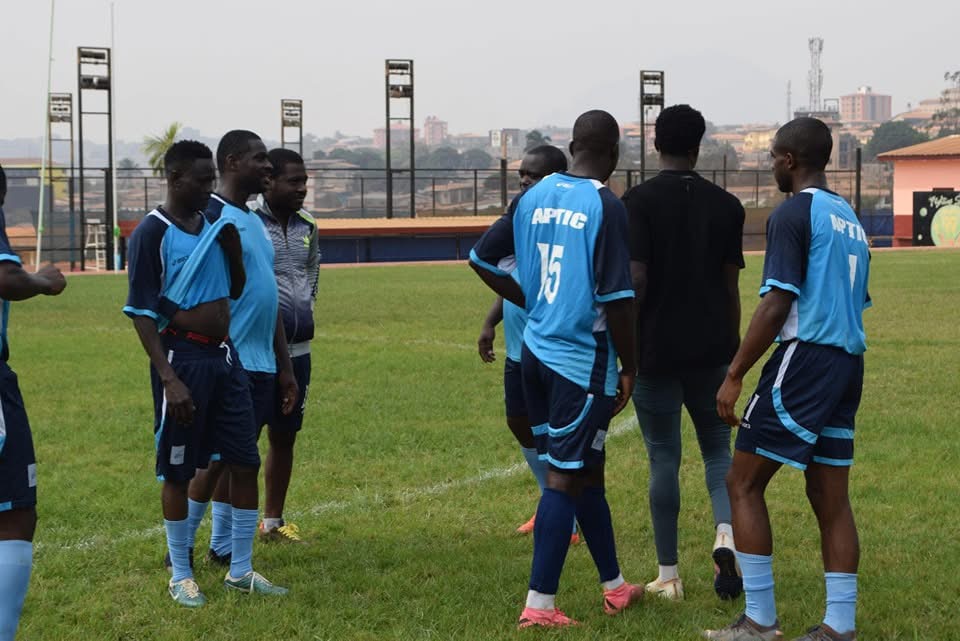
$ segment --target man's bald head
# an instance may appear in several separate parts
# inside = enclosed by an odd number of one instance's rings
[[[590,110],[579,116],[574,124],[572,135],[571,152],[576,153],[577,151],[600,155],[605,155],[617,150],[619,146],[620,132],[618,123],[608,112],[601,110]]]

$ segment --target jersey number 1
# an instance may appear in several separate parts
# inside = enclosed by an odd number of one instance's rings
[[[562,245],[553,245],[552,247],[546,243],[536,243],[541,255],[541,285],[537,299],[545,297],[548,304],[553,304],[559,287],[561,272],[561,266],[560,259],[562,258],[564,249]]]

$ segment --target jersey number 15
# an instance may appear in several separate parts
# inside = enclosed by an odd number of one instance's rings
[[[537,243],[541,258],[541,285],[539,290],[537,300],[544,296],[548,304],[552,304],[556,297],[559,288],[561,273],[561,260],[565,248],[561,245],[553,245],[552,247],[546,243]]]

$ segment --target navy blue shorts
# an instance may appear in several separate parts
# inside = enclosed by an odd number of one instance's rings
[[[590,469],[602,464],[605,456],[604,444],[615,401],[613,396],[594,395],[547,367],[524,345],[522,356],[522,368],[524,395],[530,423],[540,457],[555,468],[562,470]]]
[[[0,512],[16,509],[34,507],[36,503],[36,488],[37,482],[35,454],[29,425],[22,397],[20,393],[16,374],[11,370],[5,361],[0,361]]]
[[[284,415],[281,410],[282,400],[282,395],[276,392],[272,418],[269,422],[270,429],[286,432],[299,432],[302,427],[306,406],[311,374],[311,356],[309,353],[291,358],[295,378],[298,385],[298,397],[293,409],[289,415]]]
[[[503,379],[506,416],[511,417],[527,417],[527,409],[523,389],[522,367],[520,362],[507,358],[506,357],[504,365],[504,374]]]
[[[249,390],[253,406],[253,416],[257,432],[265,425],[272,422],[277,401],[277,390],[276,375],[272,373],[247,371],[246,372],[249,383]]]
[[[164,389],[155,370],[151,366],[151,378],[155,407],[156,475],[161,479],[176,481],[190,480],[194,475],[196,467],[206,468],[211,458],[230,464],[257,467],[260,463],[249,383],[232,342],[206,345],[164,334],[162,341],[169,360],[177,376],[190,391],[195,408],[193,422],[188,425],[179,424],[167,411]]]
[[[849,466],[853,464],[855,415],[861,399],[863,380],[863,357],[852,355],[839,348],[797,341],[791,341],[778,347],[764,367],[755,393],[747,404],[736,441],[736,449],[757,454],[802,470],[811,462],[836,466]]]

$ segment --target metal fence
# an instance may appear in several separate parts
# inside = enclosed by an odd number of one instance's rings
[[[88,168],[84,170],[81,203],[79,170],[56,167],[49,170],[43,243],[44,258],[70,264],[71,269],[102,268],[109,261],[99,246],[113,230],[106,229],[107,213],[111,206],[110,172],[103,168]],[[416,169],[416,212],[409,212],[409,170],[393,169],[394,218],[497,215],[503,212],[510,199],[520,191],[517,174],[501,169]],[[308,194],[305,207],[319,219],[332,218],[374,219],[387,217],[387,177],[385,169],[324,168],[308,170]],[[39,167],[8,168],[7,224],[13,231],[10,238],[17,249],[31,254],[35,246],[39,176]],[[117,232],[125,234],[150,210],[165,199],[165,180],[144,169],[117,169]],[[737,196],[748,210],[773,208],[785,197],[778,191],[770,169],[700,170],[702,176]],[[869,200],[868,208],[882,212],[889,207],[892,180],[886,170],[870,167],[862,173],[856,169],[827,171],[830,187],[855,205],[862,198]],[[617,169],[607,183],[617,195],[657,174],[657,170]],[[748,222],[745,235],[763,234],[763,230]],[[123,249],[118,237],[117,249]]]

